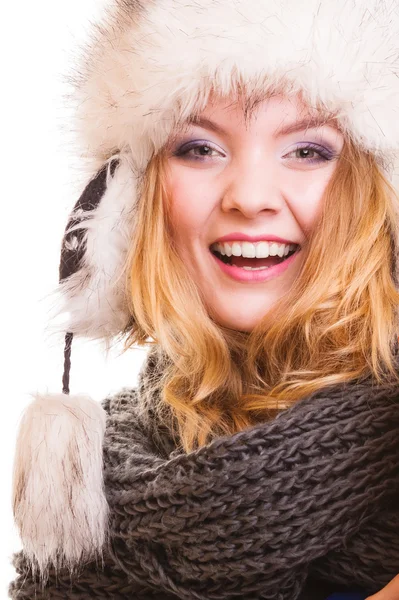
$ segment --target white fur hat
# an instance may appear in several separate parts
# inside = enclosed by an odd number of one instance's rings
[[[72,126],[84,157],[90,164],[93,175],[71,215],[63,241],[59,290],[63,311],[70,315],[64,331],[90,338],[111,338],[129,326],[130,318],[120,274],[134,229],[134,216],[139,183],[150,158],[161,148],[176,125],[204,108],[213,89],[225,95],[243,88],[255,98],[277,89],[292,95],[301,92],[308,104],[335,114],[342,131],[361,147],[374,153],[382,169],[392,178],[399,152],[399,0],[133,0],[113,0],[82,52],[81,60],[72,71],[74,118]],[[27,554],[38,561],[42,571],[49,562],[71,564],[80,560],[79,544],[62,545],[71,527],[67,477],[57,496],[57,505],[52,499],[48,481],[57,479],[47,472],[56,468],[64,458],[60,451],[44,471],[47,479],[40,480],[39,469],[21,446],[35,447],[34,441],[50,437],[51,423],[44,423],[43,419],[34,426],[27,419],[18,441],[15,480],[14,510]],[[103,542],[107,513],[97,444],[104,434],[104,418],[99,410],[97,421],[98,436],[90,442],[94,457],[83,465],[95,476],[82,478],[87,491],[78,498],[78,520],[72,527],[85,541],[84,549],[89,554],[99,550]],[[47,501],[43,527],[35,527],[34,519]],[[64,377],[64,403],[77,401],[68,397],[68,365]],[[50,543],[48,533],[52,522],[57,522],[56,537]],[[79,431],[70,433],[69,446],[78,444]],[[38,502],[32,494],[39,489],[47,491]],[[90,505],[94,496],[97,517],[90,520],[94,513]],[[44,405],[53,400],[38,398],[35,402]],[[70,341],[68,337],[66,353],[67,364]],[[88,398],[90,416],[94,408]]]

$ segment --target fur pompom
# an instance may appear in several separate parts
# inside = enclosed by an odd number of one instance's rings
[[[72,573],[79,562],[101,552],[106,539],[109,508],[106,500],[103,476],[103,441],[105,429],[106,414],[102,406],[88,396],[58,394],[38,395],[24,411],[18,432],[14,462],[13,487],[13,509],[15,521],[20,533],[24,551],[34,573],[39,570],[42,580],[46,580],[51,566],[57,570],[66,566]]]

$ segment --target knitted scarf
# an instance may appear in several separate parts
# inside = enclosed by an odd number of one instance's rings
[[[155,385],[165,366],[165,355],[156,347],[149,354],[139,376],[137,389],[126,388],[102,401],[107,414],[104,456],[106,491],[111,511],[110,536],[103,566],[93,562],[82,565],[81,572],[73,579],[65,573],[51,574],[44,590],[32,573],[22,551],[12,558],[19,577],[9,586],[10,597],[17,599],[142,599],[229,600],[235,598],[247,600],[314,600],[325,598],[331,590],[356,589],[373,594],[399,573],[399,389],[380,387],[370,378],[330,387],[309,396],[281,413],[272,421],[253,426],[233,435],[216,438],[206,446],[187,454],[176,448],[168,434],[157,426],[152,407],[160,398]]]

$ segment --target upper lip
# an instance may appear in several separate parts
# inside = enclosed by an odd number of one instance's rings
[[[264,234],[256,236],[251,236],[244,233],[234,232],[221,237],[214,241],[211,245],[215,244],[219,242],[230,241],[246,241],[251,242],[266,241],[270,241],[279,243],[300,245],[296,242],[292,241],[270,234]]]

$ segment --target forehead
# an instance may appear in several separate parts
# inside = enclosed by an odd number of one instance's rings
[[[339,127],[336,114],[328,111],[324,108],[319,106],[314,107],[307,105],[299,94],[291,96],[276,93],[264,96],[242,93],[235,97],[223,97],[211,95],[205,107],[201,110],[191,114],[183,125],[195,124],[209,126],[209,121],[213,122],[217,121],[221,125],[230,128],[236,125],[245,127],[247,129],[261,119],[275,127],[275,132],[286,134],[308,127],[316,127],[327,125],[339,131]]]

